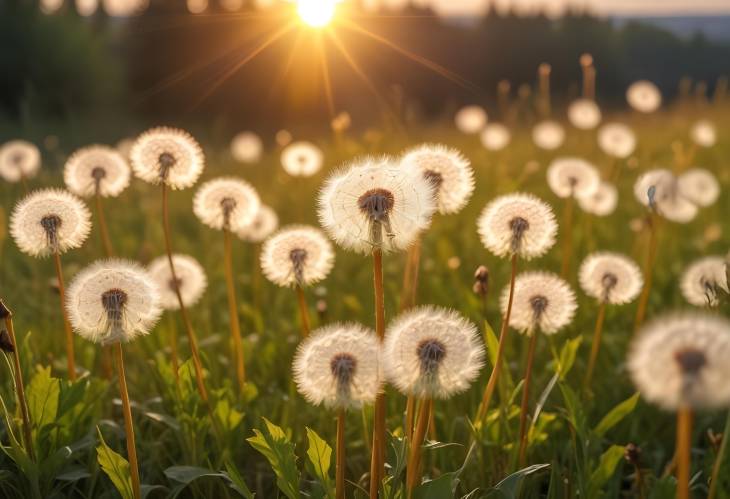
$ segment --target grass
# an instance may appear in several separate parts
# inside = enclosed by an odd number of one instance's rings
[[[638,304],[606,308],[602,345],[588,396],[581,394],[599,304],[577,289],[577,266],[589,252],[600,249],[623,252],[643,264],[649,233],[630,228],[647,213],[633,196],[632,184],[641,171],[659,165],[673,166],[672,142],[687,141],[689,125],[699,114],[714,119],[721,141],[712,149],[697,151],[695,163],[714,171],[726,191],[730,184],[729,109],[718,107],[703,110],[672,110],[653,116],[619,115],[614,118],[631,123],[640,139],[635,161],[620,166],[618,211],[606,218],[593,218],[577,209],[573,214],[573,247],[567,276],[579,296],[579,310],[572,326],[537,345],[530,407],[538,406],[539,415],[528,431],[528,467],[516,472],[520,386],[528,340],[512,331],[505,349],[505,369],[483,427],[471,426],[492,366],[485,368],[469,392],[434,406],[437,441],[426,444],[421,465],[429,480],[415,497],[462,497],[476,490],[470,497],[637,497],[633,465],[623,459],[626,444],[639,445],[642,497],[672,497],[675,479],[662,475],[674,452],[675,417],[638,400],[623,365]],[[293,389],[290,364],[301,334],[297,299],[260,277],[255,246],[234,239],[235,277],[248,383],[239,391],[229,353],[229,315],[220,234],[203,226],[192,214],[193,189],[170,193],[170,215],[175,251],[195,256],[207,269],[210,285],[200,304],[188,310],[197,334],[218,430],[211,426],[207,409],[197,394],[189,347],[178,315],[161,321],[151,334],[125,347],[125,362],[134,418],[143,492],[152,497],[233,497],[255,493],[257,497],[326,497],[334,493],[334,458],[329,457],[336,440],[336,413],[309,406]],[[0,189],[0,295],[13,312],[33,427],[35,462],[22,455],[19,408],[15,404],[10,356],[0,384],[5,418],[0,434],[6,452],[0,455],[0,495],[7,497],[96,497],[129,492],[121,408],[115,381],[102,379],[102,349],[76,338],[76,364],[91,371],[71,386],[65,380],[64,340],[52,260],[35,260],[20,254],[7,233],[7,217],[22,193],[19,185],[1,184]],[[614,162],[598,150],[592,133],[571,129],[566,144],[555,154],[542,153],[529,143],[529,128],[519,126],[510,148],[500,153],[487,153],[475,137],[460,136],[443,124],[407,126],[408,132],[385,130],[317,140],[326,153],[326,170],[309,179],[288,178],[278,163],[278,151],[273,150],[256,166],[234,164],[221,137],[199,134],[208,158],[204,179],[227,174],[239,175],[255,184],[264,202],[274,207],[283,223],[316,223],[316,193],[329,171],[350,158],[367,153],[397,153],[421,141],[438,141],[460,148],[476,168],[477,191],[468,206],[457,216],[438,216],[423,238],[417,303],[454,307],[481,326],[492,357],[497,338],[491,328],[499,325],[498,293],[509,283],[510,261],[491,256],[479,243],[475,220],[486,203],[499,194],[527,190],[552,204],[560,221],[564,204],[547,189],[544,169],[554,155],[577,154],[595,163],[608,176]],[[685,306],[677,284],[683,268],[698,256],[727,253],[730,245],[730,196],[726,193],[688,225],[662,224],[647,317]],[[105,203],[106,221],[116,254],[145,263],[165,252],[158,189],[136,179],[117,201]],[[353,320],[374,327],[372,272],[361,256],[338,250],[335,268],[323,285],[305,291],[313,329],[330,321]],[[348,497],[366,497],[373,408],[346,415]],[[401,473],[384,486],[385,497],[403,497],[407,451],[402,439],[406,398],[387,389],[388,474]],[[716,451],[706,431],[721,432],[726,414],[701,412],[694,418],[692,486],[697,496],[705,495]],[[397,314],[406,254],[384,257],[386,322]],[[97,225],[84,247],[63,256],[66,280],[105,252]],[[62,154],[48,155],[43,172],[31,187],[61,186]],[[491,289],[484,318],[483,299],[472,292],[473,273],[480,264],[489,267]],[[519,264],[521,269],[561,270],[561,239],[546,257]],[[179,389],[170,366],[169,328],[177,329],[181,363]],[[730,463],[719,473],[718,498],[730,495]],[[714,225],[722,229],[719,240],[706,237]],[[316,300],[327,302],[326,312],[315,313]]]

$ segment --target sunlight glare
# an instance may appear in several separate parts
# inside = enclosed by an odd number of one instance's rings
[[[335,13],[337,0],[298,0],[298,13],[302,21],[309,26],[316,28],[321,28],[330,23],[333,18]]]

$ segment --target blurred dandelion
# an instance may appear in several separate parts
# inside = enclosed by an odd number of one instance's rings
[[[324,157],[322,150],[311,142],[299,141],[290,144],[285,147],[281,154],[281,163],[285,171],[290,175],[297,177],[308,177],[314,175],[323,167]]]
[[[647,171],[638,178],[634,185],[634,193],[638,201],[670,221],[681,223],[687,223],[694,219],[698,212],[697,206],[686,198],[682,193],[677,179],[669,170],[660,168]]]
[[[728,287],[727,266],[725,258],[721,256],[708,256],[695,261],[686,268],[682,275],[680,282],[680,287],[682,294],[688,303],[700,307],[716,307],[720,304],[722,296],[730,294],[730,288]]]
[[[237,161],[243,163],[255,163],[259,161],[262,155],[264,147],[261,138],[256,134],[252,132],[241,132],[232,139],[230,146],[231,156]]]
[[[602,117],[601,111],[597,104],[592,99],[582,98],[574,101],[568,106],[567,114],[569,122],[576,128],[583,130],[593,130],[600,124]]]
[[[662,96],[659,90],[654,83],[646,80],[641,80],[631,84],[628,88],[626,94],[626,100],[633,109],[642,113],[651,113],[657,110],[660,106],[662,102]]]
[[[257,244],[262,242],[277,230],[279,224],[279,220],[275,211],[270,207],[266,205],[261,205],[252,223],[237,231],[238,237],[244,241]]]
[[[58,189],[44,189],[33,192],[16,204],[10,219],[10,232],[20,250],[31,256],[38,257],[53,256],[56,273],[66,340],[66,349],[69,380],[75,381],[76,376],[73,335],[65,306],[65,289],[60,255],[71,249],[79,248],[87,238],[91,229],[91,214],[82,201],[66,191]]]
[[[544,150],[551,151],[560,147],[563,143],[565,139],[565,130],[558,122],[547,120],[539,123],[532,129],[532,139],[535,145]]]
[[[677,180],[677,188],[680,196],[692,203],[704,207],[710,206],[716,202],[722,192],[719,183],[714,175],[708,170],[701,168],[692,168],[680,174]]]
[[[27,194],[28,191],[27,180],[36,176],[41,166],[41,157],[40,152],[34,144],[23,140],[13,140],[0,145],[0,177],[6,181],[12,183],[21,182]]]
[[[717,139],[717,135],[715,125],[708,120],[701,120],[694,123],[690,131],[690,135],[692,140],[696,145],[707,148],[714,146]]]
[[[455,124],[458,130],[465,134],[473,135],[477,134],[483,130],[487,123],[488,119],[486,111],[482,107],[475,105],[470,105],[461,108],[455,115]]]
[[[634,151],[637,143],[635,134],[627,125],[613,122],[605,124],[599,128],[597,138],[599,146],[604,153],[614,158],[621,159],[627,159]]]
[[[596,299],[600,304],[593,336],[589,360],[584,381],[584,389],[590,389],[593,373],[599,352],[607,304],[620,305],[633,301],[639,294],[643,285],[643,277],[637,264],[629,258],[621,254],[608,252],[598,252],[588,255],[581,265],[579,273],[579,282],[581,287],[586,294]]]
[[[481,142],[485,149],[492,151],[499,151],[508,146],[511,140],[511,134],[509,129],[504,125],[500,123],[489,123],[484,128],[480,135]]]
[[[581,196],[577,197],[577,201],[582,210],[588,213],[598,216],[608,216],[614,212],[618,203],[618,191],[615,185],[609,182],[601,182],[598,188],[593,194],[586,196]]]

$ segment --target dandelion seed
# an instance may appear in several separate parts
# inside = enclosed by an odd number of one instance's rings
[[[582,98],[574,101],[569,105],[567,113],[569,122],[575,127],[581,130],[590,130],[594,129],[600,124],[602,117],[601,111],[597,104],[592,99]]]
[[[716,129],[713,123],[707,120],[700,120],[693,125],[690,132],[691,137],[694,143],[702,147],[708,148],[715,145],[717,138]]]
[[[539,123],[532,129],[532,140],[539,148],[550,151],[557,149],[562,145],[565,139],[565,130],[558,122],[546,120]]]
[[[535,271],[519,274],[515,282],[514,299],[510,325],[514,328],[523,333],[531,335],[538,331],[550,335],[558,332],[572,321],[577,307],[575,295],[567,282],[556,275],[548,272]],[[508,288],[501,295],[500,304],[502,313],[506,313],[508,298]]]
[[[598,142],[599,146],[604,153],[615,158],[624,159],[629,157],[635,150],[637,141],[634,132],[626,125],[619,123],[607,123],[598,130]]]
[[[698,212],[697,206],[682,195],[676,177],[667,169],[655,169],[646,172],[639,177],[634,185],[634,194],[641,203],[654,209],[661,215],[669,220],[680,223],[687,223],[694,219]]]
[[[436,208],[432,185],[420,172],[403,170],[389,158],[366,158],[331,176],[321,191],[318,202],[320,222],[332,238],[343,247],[361,253],[369,253],[375,249],[390,250],[403,250],[413,243],[419,233],[427,227]]]
[[[697,260],[687,267],[683,273],[680,282],[680,288],[684,297],[688,303],[700,307],[716,307],[720,302],[722,295],[730,293],[728,282],[726,262],[722,256],[709,256]]]
[[[706,207],[715,203],[719,197],[721,192],[720,185],[716,178],[710,171],[700,168],[691,168],[680,175],[677,179],[677,187],[680,195],[689,201],[699,206]]]
[[[626,95],[627,101],[632,108],[643,113],[652,113],[658,109],[662,102],[662,97],[660,92],[654,83],[646,80],[640,80],[630,85],[627,90]]]
[[[468,202],[474,190],[474,175],[469,161],[457,150],[436,144],[424,144],[405,153],[401,160],[401,167],[418,171],[432,184],[436,194],[438,209],[441,214],[452,214],[461,210]]]
[[[208,181],[201,185],[195,195],[193,202],[193,210],[196,216],[206,225],[216,230],[239,231],[244,229],[253,223],[260,207],[260,200],[256,191],[248,182],[235,178],[224,177]]]
[[[103,197],[115,197],[128,187],[130,179],[130,168],[121,153],[110,147],[99,145],[94,145],[77,150],[67,161],[64,167],[64,180],[69,191],[81,197],[90,197],[97,194]]]
[[[80,247],[87,238],[91,229],[91,214],[82,201],[75,196],[65,191],[58,189],[43,189],[34,192],[22,199],[15,207],[11,216],[10,232],[20,250],[31,256],[42,257]]]
[[[639,295],[643,285],[643,279],[641,271],[634,261],[621,254],[606,252],[598,252],[588,256],[581,265],[579,273],[579,282],[585,293],[601,302],[619,305],[631,302]]]
[[[590,163],[580,158],[574,157],[561,157],[552,161],[547,170],[547,182],[553,192],[558,196],[563,198],[589,196],[594,194],[597,190],[601,182],[598,170]]]
[[[238,237],[246,242],[255,243],[260,243],[267,238],[277,230],[279,224],[279,220],[275,211],[270,207],[265,205],[261,205],[252,223],[237,231]]]
[[[167,256],[161,256],[153,260],[148,266],[148,272],[158,289],[160,306],[166,310],[180,310],[180,305],[177,295],[178,290],[186,307],[191,307],[199,301],[207,287],[207,278],[204,270],[198,261],[191,256],[179,254],[173,254],[173,261],[176,276],[173,277]]]
[[[312,404],[335,408],[358,408],[365,404],[372,404],[382,388],[381,348],[379,340],[373,332],[359,325],[353,324],[334,324],[317,330],[300,344],[293,361],[293,372],[298,391]]]
[[[487,150],[494,151],[498,151],[503,149],[511,142],[511,134],[509,129],[505,125],[498,123],[490,123],[486,125],[481,133],[480,138],[482,144]]]
[[[159,319],[161,314],[157,288],[149,274],[140,266],[134,262],[123,260],[101,260],[82,270],[73,280],[69,288],[66,304],[73,329],[82,337],[90,341],[106,345],[118,342],[128,342],[139,336],[146,335]]]
[[[0,148],[0,177],[6,181],[12,183],[20,182],[26,179],[35,177],[41,166],[41,157],[40,152],[34,144],[23,140],[14,140],[4,143]]]
[[[297,177],[308,177],[314,175],[322,168],[324,160],[324,156],[321,149],[312,143],[304,141],[299,141],[289,145],[281,152],[281,163],[285,171],[290,175]]]
[[[184,131],[177,129],[165,127],[157,127],[149,130],[138,137],[135,142],[130,153],[131,166],[136,176],[149,183],[158,184],[163,183],[173,189],[182,189],[190,187],[197,181],[204,167],[204,156],[199,145],[191,135]]]
[[[612,214],[616,209],[618,201],[618,190],[611,182],[601,182],[598,188],[593,194],[586,196],[578,196],[577,201],[582,210],[597,216],[606,216]]]
[[[519,193],[498,197],[487,205],[480,216],[478,222],[478,232],[485,247],[497,256],[502,257],[516,254],[523,258],[529,259],[543,255],[556,243],[557,225],[552,209],[549,205],[533,195]]]
[[[279,286],[286,287],[297,285],[302,286],[307,286],[317,283],[327,277],[334,265],[334,253],[331,243],[320,230],[313,227],[302,225],[286,226],[266,240],[262,248],[261,257],[261,264],[264,275],[271,281]]]
[[[488,119],[486,111],[482,107],[474,105],[462,107],[455,115],[455,123],[458,130],[465,134],[476,134],[483,130],[487,123]]]
[[[259,161],[263,152],[263,143],[260,137],[256,134],[252,132],[241,132],[234,137],[230,145],[231,154],[236,161],[243,163],[255,163]]]

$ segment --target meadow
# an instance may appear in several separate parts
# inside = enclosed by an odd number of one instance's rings
[[[595,130],[579,130],[566,123],[566,142],[554,151],[540,150],[531,140],[532,117],[513,122],[511,143],[502,151],[487,151],[476,136],[459,133],[450,117],[439,122],[354,124],[351,129],[305,137],[321,148],[325,166],[311,177],[291,177],[280,167],[281,146],[265,136],[266,150],[257,162],[245,165],[232,159],[227,137],[217,136],[196,123],[188,129],[201,142],[206,164],[201,180],[191,188],[170,192],[170,219],[174,252],[191,255],[202,264],[209,282],[203,297],[188,310],[198,338],[211,407],[201,401],[182,321],[176,311],[166,311],[150,333],[124,346],[143,497],[335,497],[336,412],[309,404],[296,390],[290,365],[302,336],[301,316],[293,290],[276,286],[263,277],[259,262],[261,245],[233,239],[233,266],[247,380],[240,390],[231,356],[223,235],[203,225],[193,213],[193,197],[201,182],[221,176],[241,177],[255,187],[264,203],[276,210],[281,226],[304,223],[318,227],[317,198],[326,178],[340,166],[367,155],[399,154],[421,143],[441,143],[460,150],[473,166],[476,190],[464,209],[454,215],[436,214],[421,238],[420,274],[415,302],[454,309],[477,325],[486,349],[486,363],[469,389],[446,400],[434,400],[433,418],[423,448],[422,483],[412,491],[415,498],[620,497],[662,498],[675,496],[675,415],[642,400],[626,369],[627,352],[634,336],[637,302],[607,308],[601,348],[590,389],[582,387],[599,305],[578,286],[578,268],[585,257],[598,250],[624,253],[644,269],[651,240],[647,220],[659,220],[657,250],[646,314],[648,321],[669,311],[689,309],[678,285],[685,268],[706,255],[726,255],[729,249],[730,108],[726,102],[697,102],[688,97],[647,115],[626,109],[604,110],[604,120],[628,124],[637,136],[637,148],[628,159],[612,159],[598,147]],[[24,192],[20,183],[0,183],[0,297],[12,312],[31,423],[32,458],[22,443],[22,418],[16,396],[11,352],[5,352],[1,387],[3,423],[0,427],[0,494],[4,497],[133,497],[121,405],[116,375],[99,345],[74,337],[79,379],[69,383],[53,258],[35,259],[21,253],[9,233],[9,216]],[[501,323],[499,297],[510,280],[510,261],[486,250],[477,232],[477,220],[488,201],[515,192],[532,193],[553,207],[559,226],[557,242],[544,257],[519,261],[519,271],[544,270],[559,273],[565,250],[565,200],[554,195],[545,179],[550,161],[563,155],[585,158],[618,187],[619,201],[614,213],[599,217],[573,207],[571,254],[566,279],[576,293],[578,307],[573,321],[556,334],[539,338],[534,358],[526,465],[518,464],[521,381],[528,353],[528,338],[512,330],[504,349],[505,367],[486,418],[478,422],[477,411],[494,362]],[[345,320],[375,327],[373,275],[369,257],[336,247],[334,267],[324,281],[304,289],[312,329]],[[118,198],[103,200],[114,255],[146,264],[165,253],[160,189],[135,178]],[[688,224],[653,218],[633,193],[638,175],[654,167],[682,169],[687,160],[714,173],[723,193]],[[409,450],[404,421],[407,399],[389,384],[386,389],[387,412],[386,471],[380,497],[406,497],[406,466]],[[693,423],[691,486],[693,497],[706,497],[727,419],[728,409],[696,412]],[[346,497],[368,497],[373,409],[370,405],[346,412]],[[395,252],[383,255],[385,316],[388,323],[400,313],[406,253]],[[95,213],[91,234],[85,244],[62,255],[67,285],[80,270],[105,255]],[[62,168],[73,148],[42,149],[43,162],[38,176],[28,180],[29,188],[63,187]],[[713,121],[719,138],[713,147],[693,147],[688,130],[699,118]],[[730,459],[724,458],[715,497],[730,497]],[[474,293],[474,273],[483,264],[489,272],[487,296]],[[181,363],[178,382],[170,361],[170,335],[177,335]],[[555,108],[552,114],[564,123],[564,108]],[[727,302],[711,313],[727,314]],[[90,129],[87,143],[97,141]]]

